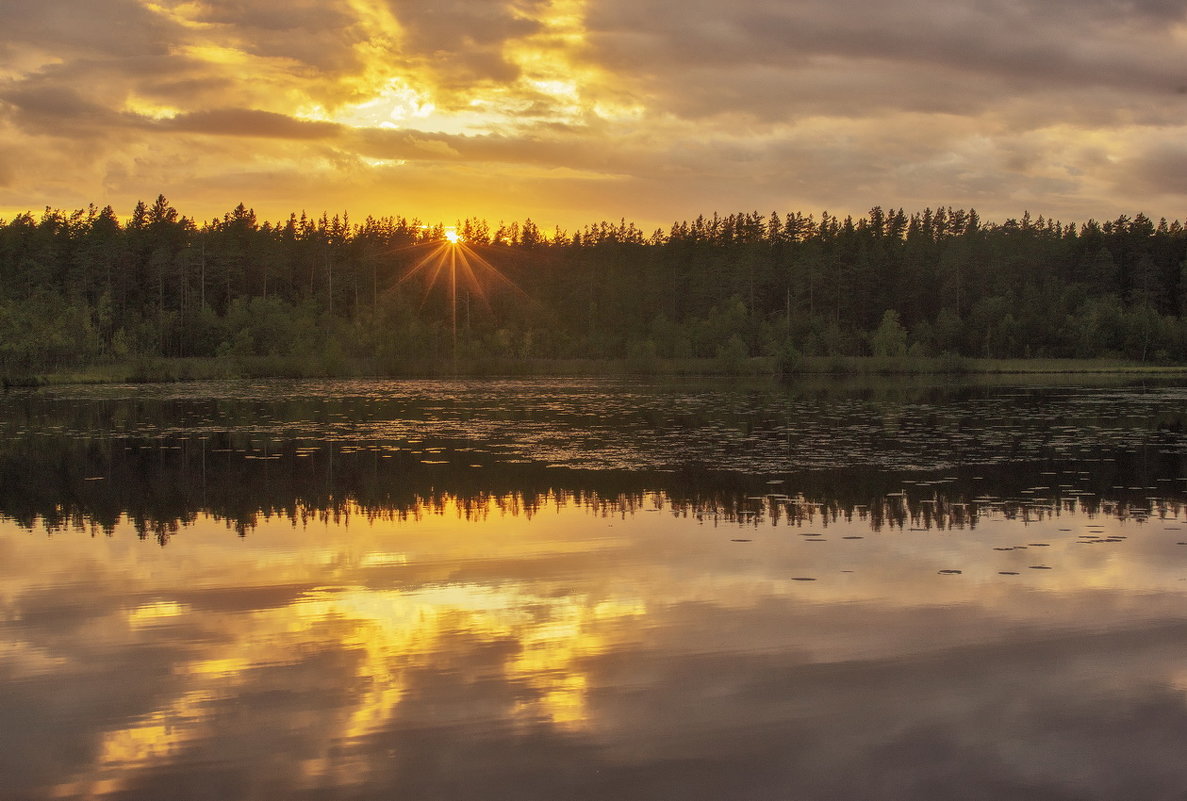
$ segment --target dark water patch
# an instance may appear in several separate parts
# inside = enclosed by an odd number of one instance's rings
[[[298,430],[303,436],[346,440],[403,439],[413,446],[428,438],[479,440],[506,456],[521,455],[568,467],[652,469],[699,462],[737,471],[778,471],[859,465],[942,471],[946,465],[994,464],[1022,459],[1119,458],[1112,452],[1184,444],[1181,432],[1156,423],[1182,419],[1184,391],[1172,385],[1151,390],[1052,388],[1021,395],[997,390],[935,392],[897,399],[762,390],[737,392],[708,383],[675,386],[592,380],[525,380],[482,383],[462,381],[205,382],[181,386],[61,388],[10,393],[3,400],[10,410],[8,431],[51,430],[69,436],[173,436],[235,430],[282,439]],[[982,481],[986,476],[943,472],[929,482]],[[1102,416],[1101,397],[1125,414]],[[1018,490],[1048,491],[1049,483],[1032,481]],[[47,426],[45,414],[51,404],[62,417]],[[893,431],[868,421],[894,419]],[[1060,470],[1037,470],[1037,477],[1053,476]]]

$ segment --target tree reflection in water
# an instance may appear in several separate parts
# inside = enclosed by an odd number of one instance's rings
[[[693,460],[665,467],[580,469],[581,446],[606,464],[621,443],[579,442],[560,425],[577,406],[520,414],[521,428],[539,414],[554,431],[550,462],[533,461],[498,438],[434,436],[422,430],[351,432],[367,409],[246,403],[209,422],[187,418],[187,403],[6,400],[0,450],[0,796],[19,798],[382,798],[519,799],[1178,798],[1187,780],[1177,749],[1187,733],[1186,613],[1187,535],[1182,444],[1164,409],[1137,395],[1099,419],[1045,440],[1026,423],[985,435],[993,444],[1034,437],[996,459],[910,469],[877,461],[874,447],[834,467],[737,471]],[[835,440],[845,444],[959,413],[898,403],[874,431],[860,419]],[[731,429],[710,415],[679,423],[761,452],[764,418]],[[432,424],[479,412],[437,401]],[[632,432],[671,424],[672,415],[622,422]],[[951,450],[972,440],[935,438]],[[820,443],[823,424],[801,434]]]

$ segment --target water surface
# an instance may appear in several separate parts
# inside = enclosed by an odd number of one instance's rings
[[[1187,734],[1187,522],[1183,386],[740,386],[694,381],[641,386],[613,380],[484,382],[250,382],[9,392],[0,405],[0,798],[848,799],[1183,798],[1187,774],[1178,751]]]

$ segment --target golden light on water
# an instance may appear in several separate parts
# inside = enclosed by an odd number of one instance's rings
[[[322,710],[307,731],[320,733],[311,747],[286,759],[284,769],[310,786],[355,784],[359,781],[354,745],[395,726],[415,724],[422,710],[404,705],[422,689],[417,682],[429,672],[461,676],[469,683],[507,686],[509,695],[491,699],[488,713],[517,727],[549,726],[573,733],[590,725],[591,660],[622,647],[649,611],[645,600],[626,585],[574,588],[513,571],[544,554],[603,552],[607,541],[566,542],[553,531],[525,531],[520,518],[497,516],[483,525],[492,565],[503,565],[507,574],[482,581],[431,579],[433,562],[440,560],[445,574],[453,572],[469,538],[457,536],[462,509],[452,500],[426,520],[409,523],[376,522],[304,561],[291,552],[287,527],[266,525],[254,533],[253,549],[231,556],[234,567],[220,563],[213,588],[305,583],[311,587],[283,604],[222,615],[165,598],[123,609],[124,624],[112,620],[109,630],[135,641],[192,626],[219,634],[170,666],[178,692],[99,735],[94,759],[86,771],[62,777],[53,792],[60,797],[95,797],[129,790],[144,771],[179,760],[218,730],[218,711],[267,680],[320,709],[299,678],[304,663],[316,655],[338,654],[333,681],[348,690],[346,704]],[[375,584],[386,571],[405,567],[415,558],[414,570],[429,570],[424,579],[400,588]],[[402,537],[414,527],[423,534],[418,555],[392,551],[392,537]],[[469,647],[497,648],[500,658],[480,665],[466,662]],[[163,592],[170,581],[162,576],[186,568],[172,563],[151,586]],[[205,551],[203,560],[230,557],[216,548]]]
[[[125,716],[103,715],[90,724],[89,757],[56,774],[44,797],[83,798],[133,794],[161,772],[182,771],[267,742],[280,744],[257,769],[292,792],[358,787],[390,780],[396,745],[437,731],[481,743],[486,736],[592,738],[626,749],[685,728],[695,737],[741,731],[756,708],[733,713],[719,698],[752,697],[753,673],[696,683],[711,649],[795,673],[796,666],[876,664],[879,677],[887,665],[1041,625],[1074,633],[1088,614],[1094,628],[1127,625],[1137,609],[1179,620],[1181,568],[1153,546],[1160,530],[1106,517],[1066,516],[1028,521],[987,514],[974,530],[871,533],[866,518],[828,522],[829,545],[804,547],[794,529],[713,525],[662,511],[663,497],[649,496],[636,506],[654,514],[605,514],[602,506],[557,496],[528,516],[512,495],[492,495],[476,504],[451,495],[405,516],[369,515],[361,508],[299,526],[281,517],[265,519],[245,538],[233,538],[219,519],[201,514],[163,550],[142,542],[126,519],[110,537],[0,538],[8,572],[0,578],[0,596],[37,597],[49,548],[69,581],[85,573],[109,601],[79,619],[80,631],[112,650],[135,650],[150,690]],[[124,663],[96,660],[93,649],[58,654],[60,637],[45,645],[18,638],[0,646],[0,657],[19,676],[52,676],[66,684],[86,669],[115,688],[127,686]],[[1092,520],[1097,531],[1130,534],[1130,548],[1107,551],[1060,541],[1059,529]],[[991,545],[1051,539],[1055,571],[1028,571],[1034,551],[999,551]],[[1158,679],[1182,693],[1183,671],[1174,663]],[[705,699],[726,718],[704,717],[686,698]],[[654,708],[677,717],[653,730]],[[952,564],[965,568],[962,577],[936,574]],[[1001,578],[1005,566],[1021,574]]]

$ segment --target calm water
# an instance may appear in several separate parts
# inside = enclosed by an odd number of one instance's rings
[[[1187,785],[1187,386],[913,386],[907,382],[739,387],[696,381],[651,386],[599,379],[497,382],[260,382],[12,391],[0,400],[0,799],[246,799],[1184,799]]]

